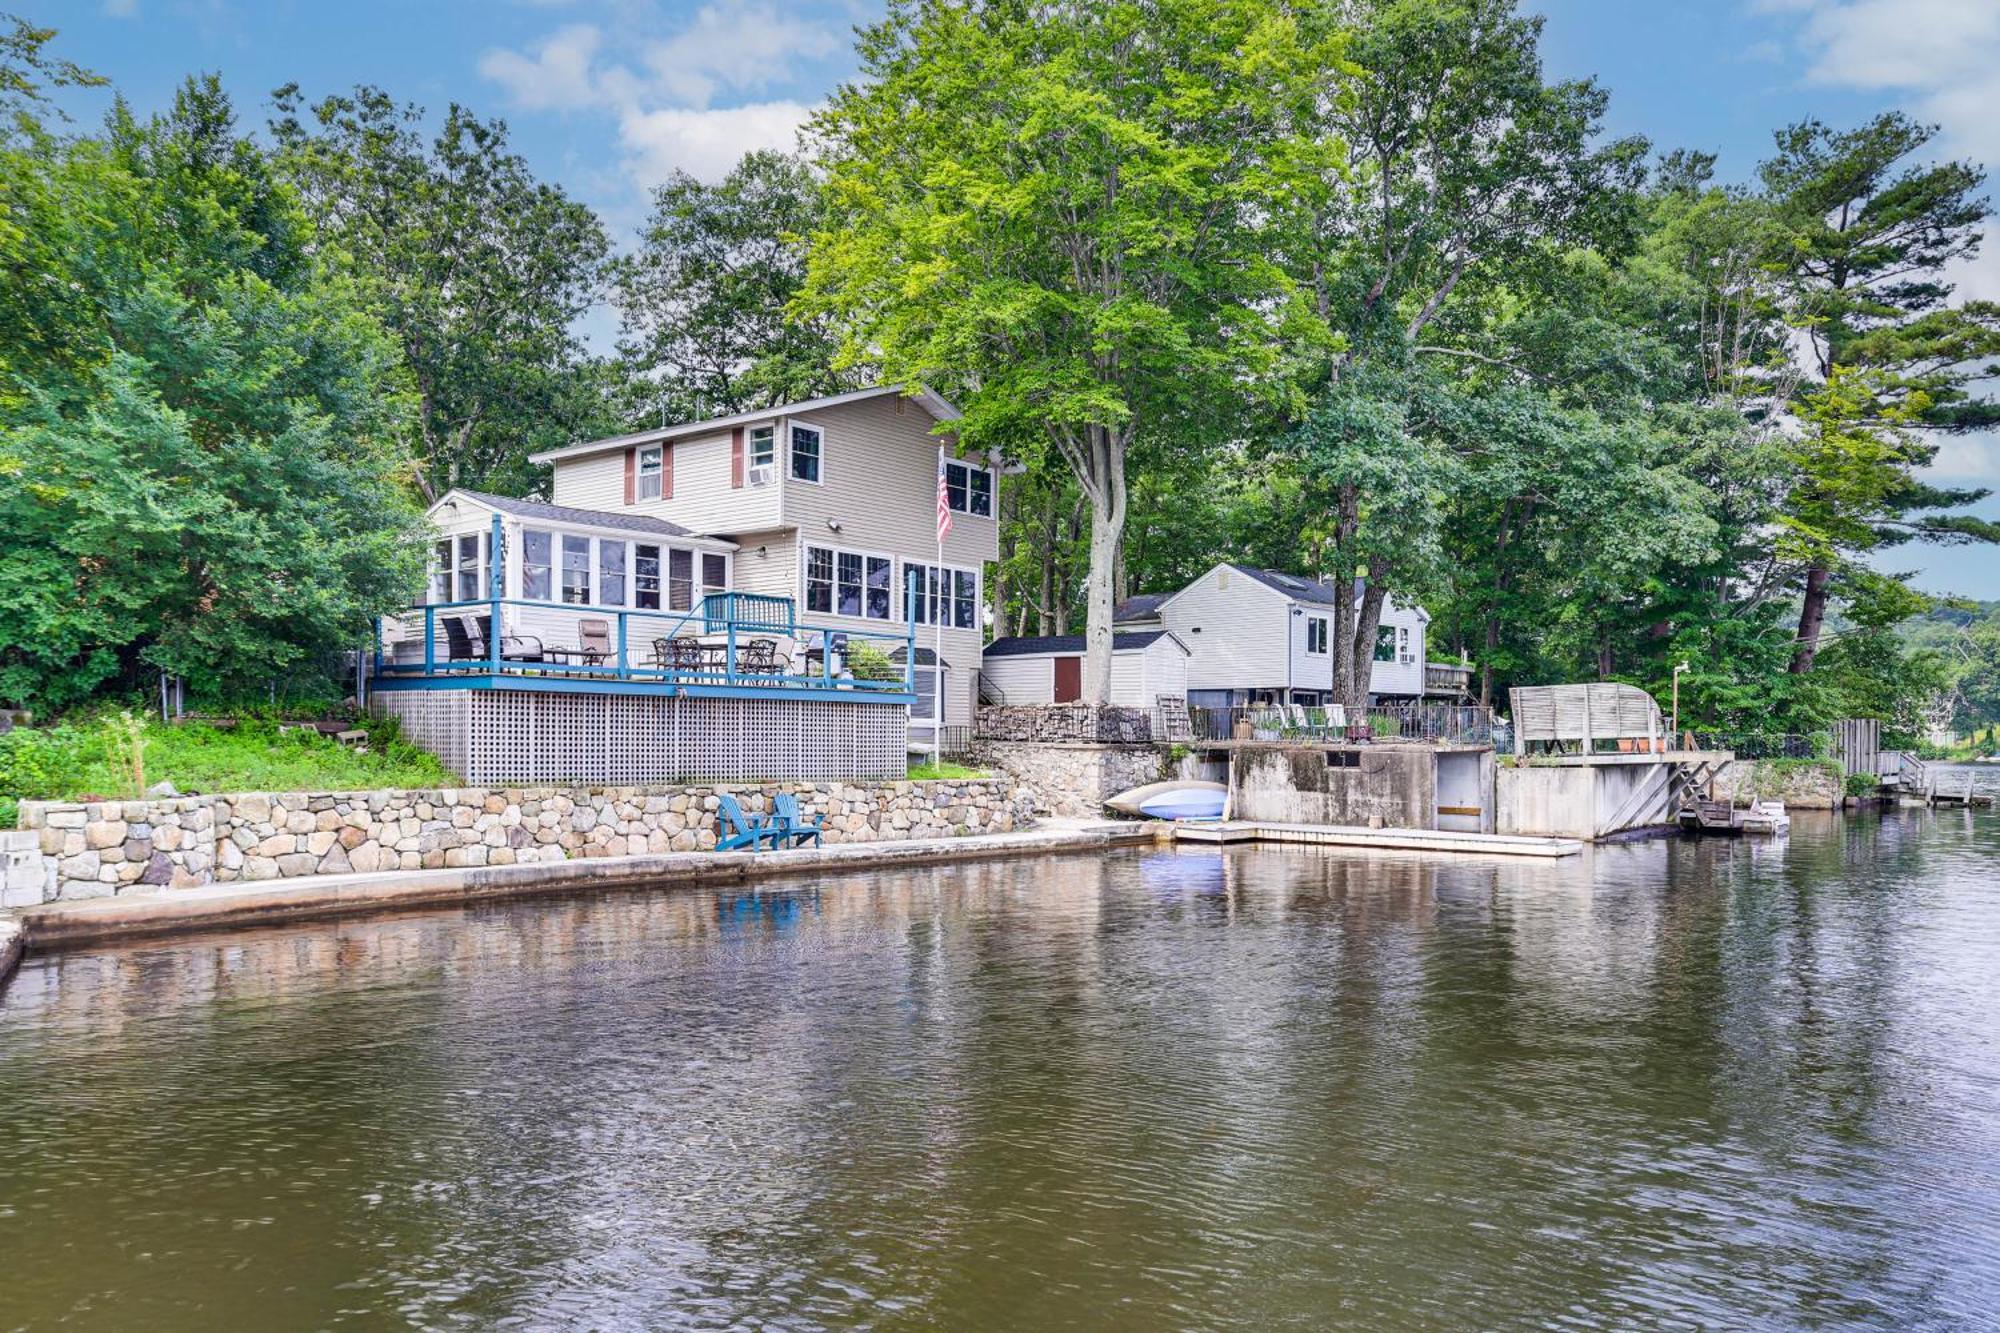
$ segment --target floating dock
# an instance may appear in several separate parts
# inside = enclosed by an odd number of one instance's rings
[[[1375,828],[1339,825],[1316,825],[1234,820],[1230,821],[1175,823],[1173,830],[1175,841],[1216,844],[1263,842],[1353,847],[1366,849],[1553,858],[1580,854],[1584,844],[1576,839],[1415,829]]]

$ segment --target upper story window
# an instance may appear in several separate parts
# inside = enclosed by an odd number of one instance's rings
[[[1323,655],[1328,651],[1328,635],[1329,621],[1323,617],[1311,616],[1306,619],[1306,652],[1310,654]]]
[[[993,517],[994,478],[991,469],[976,464],[947,460],[945,467],[948,507],[954,511],[982,517]]]
[[[822,479],[823,433],[816,427],[795,424],[790,427],[790,474],[793,479],[818,484]]]
[[[1379,626],[1378,630],[1374,658],[1378,662],[1401,662],[1406,664],[1414,661],[1410,631],[1407,626]]]
[[[608,606],[624,606],[626,602],[628,544],[623,541],[600,539],[598,543],[598,565],[599,603]]]
[[[636,464],[634,488],[635,501],[656,500],[662,498],[663,456],[663,445],[641,446],[636,452]]]
[[[748,464],[751,469],[773,469],[775,462],[776,443],[774,426],[753,427],[748,433]]]

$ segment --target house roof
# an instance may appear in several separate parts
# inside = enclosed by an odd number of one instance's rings
[[[984,647],[983,655],[989,657],[1081,653],[1085,651],[1086,637],[1079,635],[1010,637],[998,639]],[[1142,650],[1163,637],[1171,639],[1187,651],[1178,638],[1164,630],[1138,632],[1120,632],[1113,635],[1113,652]]]
[[[691,538],[701,536],[682,526],[654,517],[616,512],[585,509],[460,489],[451,493],[518,517],[582,526],[640,532],[665,536]]]
[[[1133,596],[1117,604],[1113,612],[1114,623],[1156,618],[1161,605],[1171,597],[1173,593],[1157,593]]]
[[[905,395],[905,386],[893,383],[831,396],[778,405],[730,415],[668,425],[655,429],[580,443],[529,455],[532,462],[545,463],[723,429],[782,416],[798,415],[886,395]],[[950,402],[926,387],[918,386],[909,396],[939,421],[957,420],[961,414]]]
[[[1332,583],[1277,571],[1232,564],[1231,568],[1287,596],[1300,601],[1330,605],[1335,602],[1335,589]]]

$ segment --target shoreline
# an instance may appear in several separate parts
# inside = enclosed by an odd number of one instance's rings
[[[762,852],[679,852],[502,865],[242,881],[39,905],[0,918],[0,987],[26,954],[213,930],[290,924],[404,910],[436,908],[595,889],[628,889],[752,881],[802,874],[888,868],[1158,844],[1164,825],[1105,822],[1081,826],[939,839],[868,842]]]

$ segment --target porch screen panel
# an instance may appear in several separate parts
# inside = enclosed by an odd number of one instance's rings
[[[552,557],[553,537],[549,531],[524,530],[522,534],[523,561],[522,570],[522,593],[524,598],[538,600],[550,600],[552,595]]]
[[[590,539],[583,537],[565,535],[562,539],[562,601],[567,604],[587,605],[591,603],[590,586]]]
[[[702,584],[704,593],[709,594],[727,591],[727,561],[723,555],[715,553],[702,553]]]
[[[863,559],[859,554],[840,551],[837,555],[837,609],[839,615],[857,617],[862,615],[862,579]]]
[[[457,539],[457,599],[461,601],[476,600],[485,595],[481,554],[482,534],[462,534]]]
[[[683,549],[671,549],[669,553],[669,609],[676,611],[687,611],[693,606],[693,552]]]
[[[660,546],[643,544],[635,546],[634,573],[634,606],[644,610],[659,610],[661,605],[661,571]]]
[[[625,542],[599,539],[598,551],[599,600],[601,604],[611,606],[624,606],[626,602],[626,561],[627,547]]]
[[[805,573],[806,604],[808,611],[821,614],[831,614],[833,602],[834,556],[829,548],[807,547]]]

